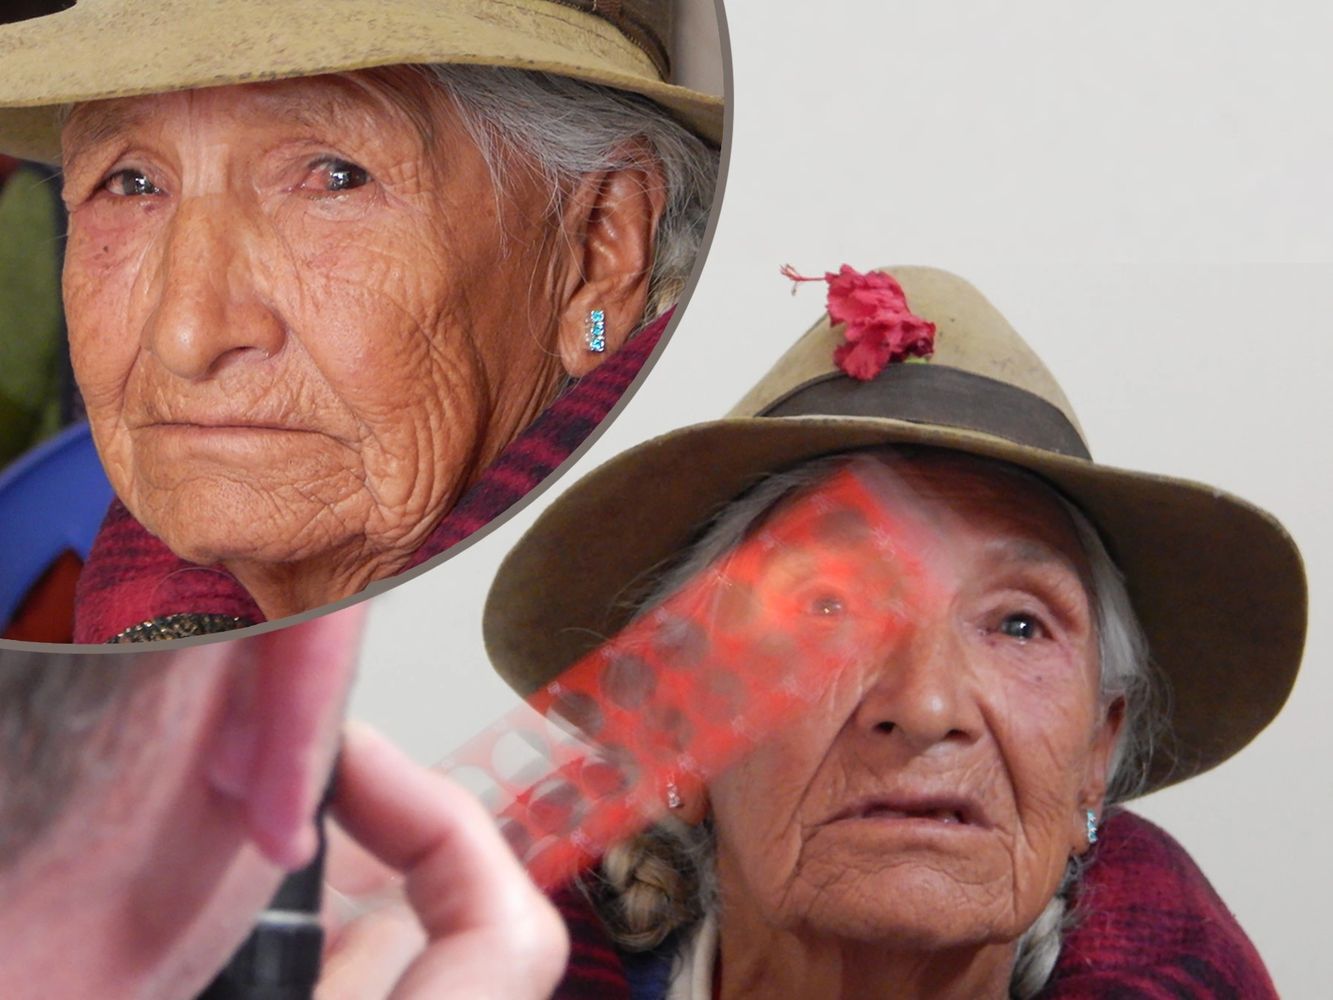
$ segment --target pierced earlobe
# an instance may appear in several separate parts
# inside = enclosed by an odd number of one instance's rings
[[[558,304],[557,352],[568,376],[580,379],[617,351],[628,337],[647,319],[658,223],[666,207],[666,190],[663,169],[651,145],[636,138],[623,145],[616,158],[626,166],[585,174],[566,200],[560,223],[564,234],[563,250],[555,256],[552,278]]]
[[[709,811],[706,789],[693,773],[687,770],[666,775],[664,784],[658,785],[660,798],[673,818],[688,825],[697,825],[705,820]]]
[[[676,782],[673,780],[668,782],[666,790],[666,804],[669,810],[679,810],[683,805],[683,801],[680,795]]]
[[[589,311],[585,340],[589,352],[596,354],[604,353],[606,349],[606,335],[605,314],[602,309],[594,309]]]

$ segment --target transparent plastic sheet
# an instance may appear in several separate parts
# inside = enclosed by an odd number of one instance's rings
[[[943,550],[941,525],[924,520],[906,485],[881,461],[858,458],[812,489],[799,493],[743,540],[670,596],[441,762],[440,768],[481,797],[535,882],[547,889],[563,884],[616,844],[666,814],[669,786],[685,798],[818,701],[844,673],[886,653],[903,624],[929,604]]]

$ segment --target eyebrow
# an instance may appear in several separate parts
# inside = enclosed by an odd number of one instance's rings
[[[1069,560],[1050,546],[1027,539],[1010,539],[1000,543],[995,547],[1005,556],[1019,562],[1036,564],[1057,563],[1069,565]]]
[[[987,546],[988,554],[996,564],[1016,564],[1025,568],[1063,570],[1072,574],[1087,585],[1087,570],[1080,562],[1050,545],[1027,538],[1011,538],[992,542]]]
[[[127,132],[142,118],[142,113],[136,104],[119,100],[114,102],[100,102],[94,107],[84,104],[73,107],[66,117],[62,135],[62,148],[68,168],[91,149],[110,142]]]
[[[326,91],[315,100],[304,100],[294,105],[286,105],[281,109],[295,123],[308,129],[322,129],[346,126],[347,116],[379,109],[386,95],[341,77],[332,77],[337,86],[331,91]],[[264,94],[259,96],[261,102],[281,103],[280,99],[272,95]],[[390,107],[394,107],[393,101],[387,101]]]

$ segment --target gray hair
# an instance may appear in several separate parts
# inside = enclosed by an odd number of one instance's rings
[[[125,741],[134,738],[132,726],[123,725],[127,716],[143,722],[142,715],[127,710],[153,672],[148,663],[162,663],[162,654],[107,655],[27,652],[0,650],[0,875],[10,867],[58,821],[71,797],[108,770],[100,765],[110,761]]]
[[[720,906],[714,867],[714,836],[710,821],[694,827],[669,818],[639,836],[611,849],[588,891],[616,942],[631,951],[654,948],[673,932],[690,926]],[[1148,647],[1121,576],[1096,530],[1079,510],[1038,476],[1015,466],[978,458],[977,462],[1000,467],[1053,493],[1069,515],[1090,566],[1089,590],[1097,638],[1100,669],[1099,696],[1104,709],[1121,701],[1125,718],[1110,762],[1107,806],[1138,794],[1146,780],[1147,764],[1161,725],[1157,684],[1149,664]],[[794,491],[821,481],[854,457],[842,454],[820,458],[768,477],[722,509],[680,561],[660,574],[649,595],[635,602],[640,614],[655,606],[744,539],[773,507]],[[1077,921],[1067,902],[1082,872],[1081,858],[1070,859],[1055,895],[1019,941],[1009,992],[1015,998],[1035,998],[1051,975],[1059,955],[1064,933]],[[889,447],[858,453],[891,461],[923,454],[939,454],[935,448]]]
[[[504,186],[506,151],[520,150],[553,188],[553,208],[558,208],[563,193],[586,174],[643,166],[644,146],[660,166],[666,195],[664,211],[657,228],[649,296],[650,315],[664,311],[678,299],[701,251],[719,172],[719,152],[650,100],[629,93],[552,74],[495,67],[436,65],[428,68],[456,104],[468,132],[482,152],[500,189]]]

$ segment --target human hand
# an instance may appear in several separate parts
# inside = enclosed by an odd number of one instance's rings
[[[421,767],[367,727],[352,724],[345,733],[332,808],[340,828],[330,830],[328,874],[334,892],[350,897],[378,895],[389,900],[330,932],[317,1000],[407,1000],[461,997],[530,1000],[547,997],[560,979],[568,952],[568,935],[555,909],[532,884],[497,831],[491,818],[472,796],[442,775]]]

